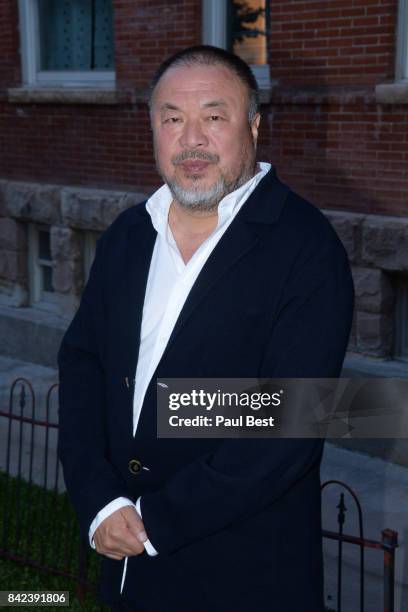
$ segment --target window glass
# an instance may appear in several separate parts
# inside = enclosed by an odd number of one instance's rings
[[[38,230],[38,244],[39,258],[42,260],[51,261],[50,236],[50,232],[45,230]]]
[[[112,70],[114,65],[113,9],[112,0],[38,0],[40,39],[40,70],[51,70],[55,71],[68,70],[81,71],[98,70]]]
[[[227,37],[228,49],[238,55],[250,65],[267,64],[266,10],[266,4],[265,0],[230,0],[227,4],[227,20],[228,28]]]
[[[52,282],[52,267],[48,266],[41,266],[42,280],[42,290],[46,292],[54,292],[54,290]]]

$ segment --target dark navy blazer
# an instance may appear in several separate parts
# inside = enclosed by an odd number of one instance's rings
[[[323,611],[322,558],[319,471],[323,442],[315,439],[158,439],[156,433],[156,377],[336,377],[340,374],[350,330],[353,299],[352,281],[345,250],[323,214],[280,182],[272,169],[254,190],[209,257],[187,299],[145,397],[136,437],[132,436],[133,388],[124,382],[135,377],[145,290],[156,233],[143,203],[124,211],[99,240],[95,261],[77,313],[65,335],[58,356],[60,372],[60,427],[59,450],[68,492],[77,513],[83,537],[87,538],[89,527],[97,512],[117,496],[142,497],[142,515],[148,536],[160,555],[150,558],[146,553],[129,559],[123,596],[151,612],[319,612]],[[103,558],[102,595],[108,603],[118,599],[123,562]],[[129,472],[129,461],[134,457],[150,468],[136,475]]]

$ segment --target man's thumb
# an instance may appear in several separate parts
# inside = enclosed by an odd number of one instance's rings
[[[148,539],[146,533],[144,529],[143,523],[140,517],[136,511],[127,513],[126,514],[127,526],[130,532],[137,537],[138,540],[143,543]]]

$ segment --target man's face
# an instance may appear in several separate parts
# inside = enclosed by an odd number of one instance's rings
[[[170,188],[175,199],[184,208],[192,210],[214,210],[222,198],[251,178],[255,170],[255,151],[259,118],[258,114],[250,125],[248,121],[248,95],[246,87],[232,71],[222,66],[209,66],[193,65],[170,68],[159,81],[154,93],[151,112],[156,162],[159,173]]]

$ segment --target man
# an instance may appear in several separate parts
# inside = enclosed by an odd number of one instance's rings
[[[322,214],[280,182],[269,164],[256,164],[255,152],[260,120],[257,83],[243,60],[220,49],[204,46],[187,49],[164,62],[153,81],[150,108],[157,168],[165,183],[149,200],[122,213],[99,241],[93,268],[78,311],[63,340],[59,355],[60,377],[60,455],[69,494],[76,509],[83,534],[103,557],[102,596],[116,610],[142,610],[152,612],[317,612],[323,611],[319,468],[323,441],[311,439],[158,439],[156,433],[156,379],[162,377],[206,378],[337,377],[340,373],[349,334],[354,294],[345,250]]]

